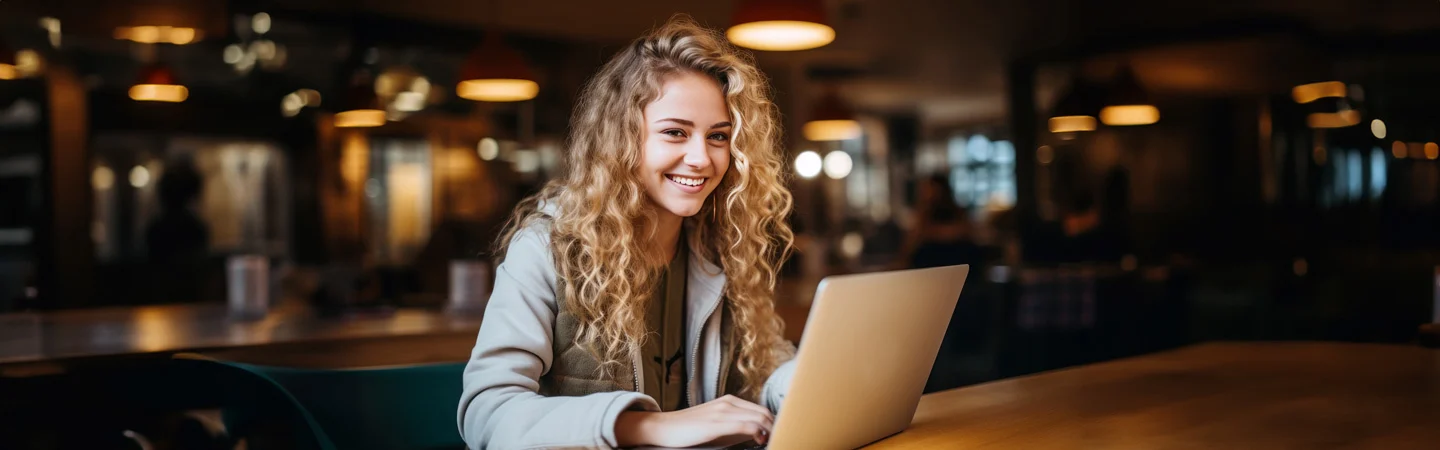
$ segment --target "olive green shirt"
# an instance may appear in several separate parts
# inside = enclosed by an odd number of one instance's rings
[[[685,298],[688,256],[684,244],[677,246],[677,251],[667,269],[663,272],[652,297],[652,302],[647,310],[647,338],[643,346],[644,393],[655,399],[663,411],[674,411],[686,407],[686,363],[684,344],[685,340]]]

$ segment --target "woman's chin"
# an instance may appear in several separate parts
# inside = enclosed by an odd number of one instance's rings
[[[698,214],[703,205],[675,204],[670,205],[664,205],[663,210],[682,218],[692,217]]]

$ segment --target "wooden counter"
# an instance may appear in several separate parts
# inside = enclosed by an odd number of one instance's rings
[[[399,308],[390,312],[331,317],[325,317],[303,307],[277,308],[261,320],[245,321],[232,319],[221,304],[197,304],[116,308],[0,315],[0,365],[64,361],[81,359],[181,352],[219,352],[302,344],[319,348],[337,343],[381,339],[450,337],[464,344],[465,351],[473,344],[481,320],[477,317],[458,317],[431,310]],[[466,353],[460,352],[458,358],[463,361]]]
[[[1216,343],[994,382],[925,395],[909,430],[866,448],[885,449],[1131,449],[1273,448],[1440,449],[1440,351],[1410,346],[1331,343]]]
[[[231,318],[221,304],[194,304],[93,309],[36,313],[0,314],[0,368],[12,369],[22,365],[66,364],[98,359],[151,355],[162,356],[180,352],[200,352],[219,358],[298,367],[350,367],[466,360],[474,343],[481,320],[479,316],[456,316],[430,309],[402,308],[387,312],[334,317],[321,316],[302,306],[278,307],[261,320],[244,321]],[[798,342],[809,307],[784,301],[776,310],[787,324],[785,337]]]

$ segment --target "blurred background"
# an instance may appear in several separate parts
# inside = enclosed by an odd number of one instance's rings
[[[584,81],[620,47],[676,13],[686,13],[752,51],[776,91],[784,122],[799,253],[783,269],[777,306],[797,341],[817,282],[829,275],[963,263],[974,267],[927,389],[935,390],[1214,340],[1318,340],[1405,343],[1440,311],[1440,3],[1427,0],[1288,0],[1185,2],[1118,0],[531,1],[3,0],[0,10],[0,374],[11,386],[69,386],[85,367],[107,369],[183,351],[273,364],[342,367],[463,361],[468,355],[489,284],[491,244],[514,205],[560,171],[569,115]]]

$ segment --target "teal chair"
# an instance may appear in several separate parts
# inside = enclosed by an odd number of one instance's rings
[[[465,363],[432,364],[358,369],[303,369],[267,366],[209,359],[195,355],[177,355],[176,362],[213,374],[211,379],[222,380],[229,392],[222,407],[226,429],[232,437],[246,438],[250,449],[278,448],[311,448],[323,450],[408,449],[464,449],[465,445],[456,427],[455,407],[461,394],[461,378]]]

